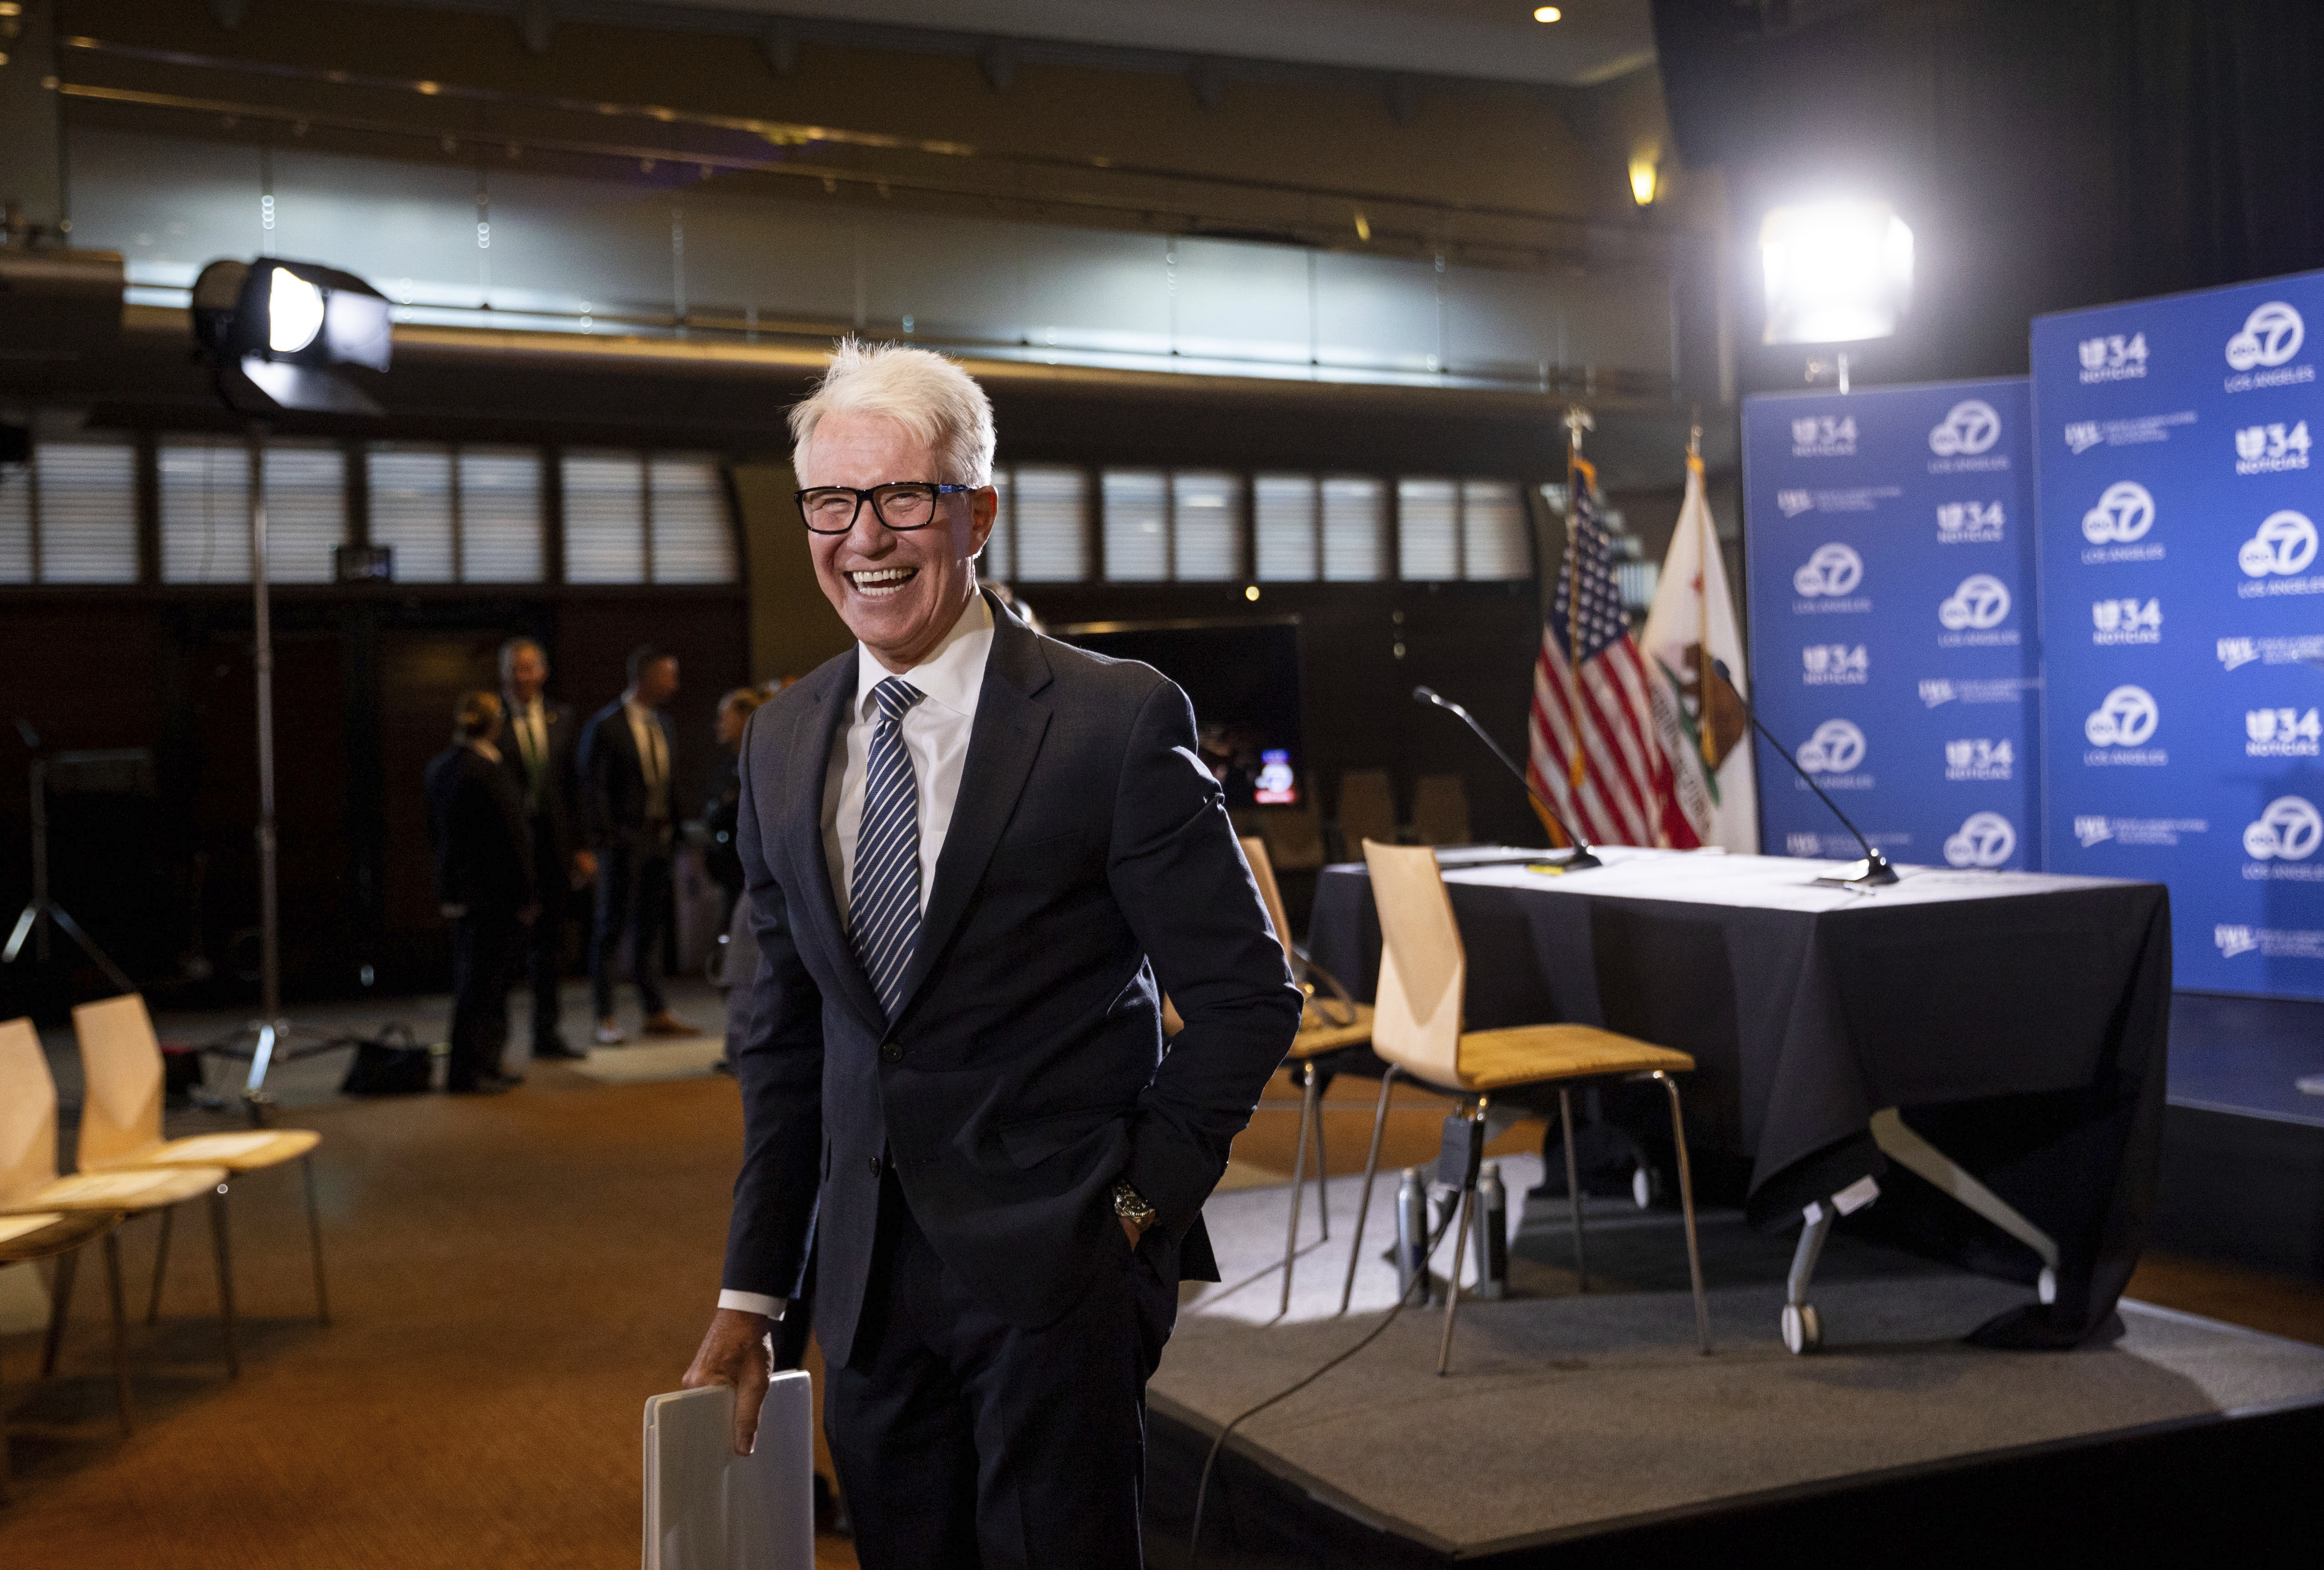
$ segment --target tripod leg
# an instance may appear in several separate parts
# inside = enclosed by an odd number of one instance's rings
[[[49,912],[53,920],[69,935],[123,993],[135,992],[134,984],[94,942],[62,907],[51,902]]]
[[[21,953],[23,944],[39,915],[40,906],[36,903],[29,903],[21,913],[5,948],[0,950],[0,963],[13,963]]]

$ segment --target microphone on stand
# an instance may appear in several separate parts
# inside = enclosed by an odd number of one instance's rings
[[[1899,879],[1894,868],[1800,763],[1794,753],[1758,719],[1756,711],[1732,682],[1730,670],[1723,660],[1712,660],[1712,670],[1736,697],[1751,724],[1789,763],[1831,812],[1855,838],[1865,854],[1863,860],[1851,865],[1847,875],[1830,875],[1815,878],[1815,883],[1859,889],[1895,883]]]
[[[1425,685],[1416,687],[1412,695],[1417,703],[1443,708],[1462,721],[1518,781],[1536,805],[1573,845],[1572,852],[1559,864],[1565,872],[1603,866],[1588,841],[1575,832],[1545,797],[1534,788],[1522,769],[1517,765],[1463,706],[1443,697]]]

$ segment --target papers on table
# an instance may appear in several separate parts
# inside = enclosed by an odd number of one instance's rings
[[[767,1393],[752,1455],[737,1456],[731,1448],[734,1393],[730,1387],[715,1386],[653,1397],[646,1403],[644,1419],[644,1570],[814,1570],[812,1399],[810,1375],[795,1371],[775,1375]]]

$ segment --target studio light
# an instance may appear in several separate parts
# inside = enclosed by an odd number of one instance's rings
[[[1773,208],[1764,220],[1760,236],[1766,304],[1766,345],[1839,344],[1890,337],[1911,304],[1914,243],[1911,230],[1886,202],[1839,200]]]
[[[319,264],[263,258],[254,263],[233,260],[214,261],[197,277],[191,309],[197,342],[218,369],[221,390],[235,409],[262,416],[282,409],[347,414],[378,414],[380,407],[344,373],[348,366],[386,371],[391,352],[391,304],[383,295],[351,273]]]

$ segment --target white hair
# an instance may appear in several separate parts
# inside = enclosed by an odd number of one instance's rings
[[[882,416],[895,420],[934,450],[945,473],[933,477],[942,483],[989,486],[997,438],[991,403],[982,388],[951,359],[927,350],[894,344],[866,345],[850,336],[837,343],[830,366],[808,398],[788,411],[788,425],[795,442],[794,469],[805,471],[816,426],[825,415],[841,411]]]

